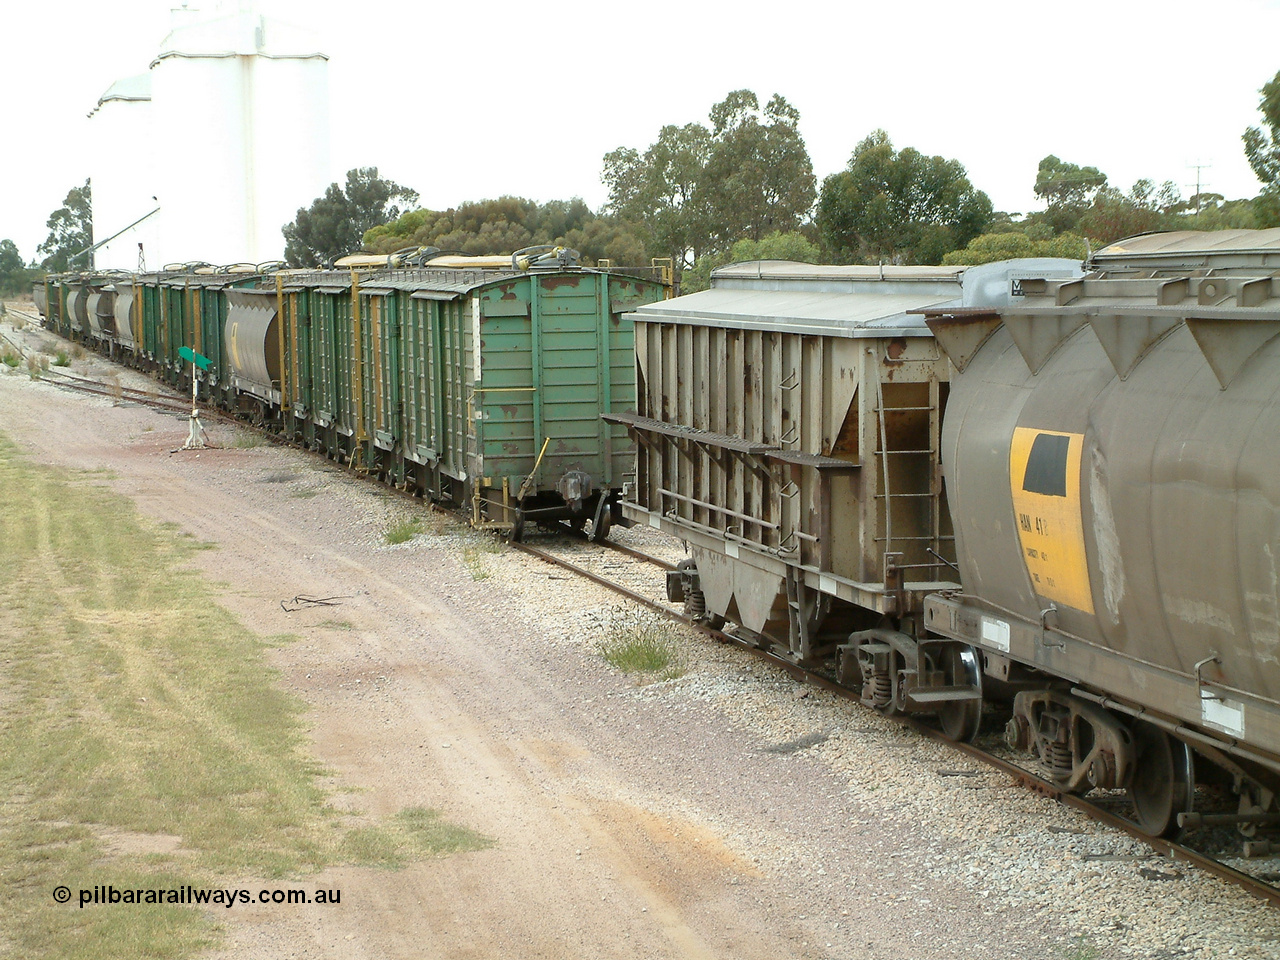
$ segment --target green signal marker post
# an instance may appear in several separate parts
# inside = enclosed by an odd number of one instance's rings
[[[202,370],[208,370],[212,361],[208,357],[196,352],[190,348],[184,346],[179,349],[180,357],[198,367]]]
[[[181,449],[185,450],[198,449],[203,449],[207,446],[204,441],[204,430],[199,420],[197,403],[198,393],[198,382],[196,372],[196,368],[207,371],[211,364],[211,359],[183,345],[179,351],[180,358],[192,364],[192,410],[189,421],[189,437]]]

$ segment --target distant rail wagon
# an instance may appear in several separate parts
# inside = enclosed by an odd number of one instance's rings
[[[629,312],[669,292],[662,280],[578,267],[562,251],[539,264],[514,258],[448,258],[447,265],[408,270],[361,264],[359,269],[311,272],[194,268],[139,275],[54,276],[37,286],[37,298],[48,323],[70,338],[86,341],[179,387],[195,376],[200,396],[391,483],[464,508],[475,526],[504,528],[519,539],[527,522],[564,522],[606,535],[633,456],[625,428],[604,422],[600,415],[634,407],[633,335]],[[209,358],[208,369],[195,369],[179,355],[183,347]]]

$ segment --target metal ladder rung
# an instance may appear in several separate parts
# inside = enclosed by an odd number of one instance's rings
[[[917,703],[945,702],[956,701],[982,700],[982,693],[978,688],[967,686],[953,686],[949,687],[937,687],[917,688],[907,691],[907,699]]]
[[[948,535],[935,537],[929,536],[921,536],[903,537],[894,535],[893,542],[904,541],[925,541],[929,542],[936,541],[951,541],[956,538],[952,535]],[[876,537],[873,542],[885,542],[887,538],[883,537]]]

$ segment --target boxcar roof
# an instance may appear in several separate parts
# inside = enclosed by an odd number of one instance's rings
[[[523,271],[436,269],[424,269],[367,274],[360,277],[360,288],[363,293],[378,294],[393,291],[408,291],[412,296],[424,299],[450,300],[467,295],[480,288],[499,283],[539,276],[579,275],[604,272],[588,269]],[[350,291],[350,273],[345,271],[325,271],[291,276],[286,281],[286,289],[316,288],[329,292]],[[611,275],[639,279],[626,274],[614,273]]]
[[[966,268],[962,266],[890,265],[828,265],[782,260],[756,260],[731,264],[715,269],[712,275],[717,281],[724,279],[751,279],[878,280],[884,279],[905,280],[936,280],[956,279]]]
[[[636,321],[662,321],[750,329],[774,329],[827,336],[868,337],[932,336],[921,317],[907,311],[960,302],[960,287],[957,283],[949,290],[910,292],[893,283],[871,285],[883,289],[852,292],[826,292],[788,289],[768,290],[717,288],[643,306],[630,315]]]
[[[1092,256],[1088,266],[1114,276],[1183,276],[1204,275],[1211,271],[1221,275],[1237,275],[1280,270],[1280,229],[1252,230],[1215,231],[1181,231],[1143,235],[1119,241],[1104,248]]]

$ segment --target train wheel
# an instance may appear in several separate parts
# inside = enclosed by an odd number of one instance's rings
[[[938,718],[944,735],[950,740],[960,742],[971,742],[978,732],[982,713],[982,698],[943,702],[938,712]],[[966,644],[950,643],[945,646],[941,659],[946,686],[973,686],[981,690],[982,673],[977,653],[974,648]]]
[[[1151,836],[1168,837],[1178,833],[1177,814],[1192,811],[1194,794],[1194,768],[1191,748],[1183,742],[1172,738],[1156,726],[1137,720],[1132,727],[1137,762],[1128,787],[1128,796],[1134,807],[1133,820],[1144,832]]]
[[[509,534],[509,541],[517,543],[522,542],[524,531],[525,518],[522,510],[516,510],[514,519]]]

